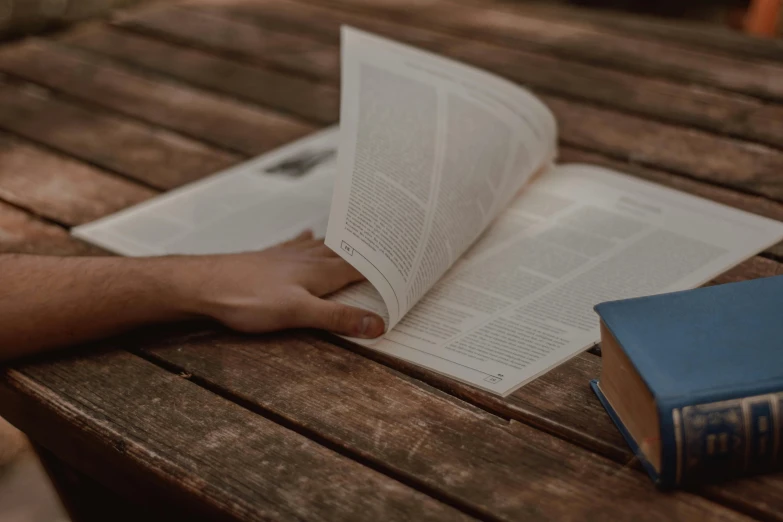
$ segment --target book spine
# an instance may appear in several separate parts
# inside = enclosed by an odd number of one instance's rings
[[[676,486],[709,482],[780,469],[781,459],[781,439],[783,435],[783,393],[771,393],[762,395],[680,407],[671,409],[671,425],[673,429],[674,452],[669,452],[673,461],[673,479]]]

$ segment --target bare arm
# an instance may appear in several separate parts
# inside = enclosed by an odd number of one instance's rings
[[[256,333],[296,327],[320,328],[351,336],[373,338],[383,334],[383,320],[375,314],[319,298],[363,278],[356,271],[317,240],[305,234],[294,240],[258,253],[215,256],[178,256],[154,258],[63,258],[17,255],[0,255],[0,361],[115,334],[143,325],[202,317],[212,318],[240,331]]]

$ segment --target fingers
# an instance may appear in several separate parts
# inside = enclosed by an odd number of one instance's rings
[[[330,294],[339,290],[350,284],[365,280],[364,276],[357,270],[341,258],[336,257],[334,258],[326,258],[319,260],[305,276],[302,282],[305,288],[314,295],[319,296]]]
[[[315,256],[322,257],[330,257],[335,258],[340,256],[335,252],[329,247],[324,244],[322,240],[308,248],[308,252]]]
[[[312,230],[305,230],[293,239],[299,241],[304,240],[313,239],[314,235]]]
[[[385,325],[381,317],[371,312],[339,303],[324,300],[310,295],[302,297],[296,308],[295,321],[293,327],[322,329],[346,336],[369,339],[378,337],[384,333]]]
[[[305,230],[295,237],[278,245],[279,246],[286,246],[295,245],[301,243],[305,241],[312,240],[314,236],[312,230]]]
[[[295,250],[299,252],[307,253],[309,255],[320,257],[334,257],[335,255],[331,248],[326,246],[323,238],[317,239],[310,237],[286,244],[285,245],[288,249]]]

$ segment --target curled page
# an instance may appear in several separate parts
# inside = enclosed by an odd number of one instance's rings
[[[550,111],[529,92],[501,78],[445,58],[344,27],[342,34],[342,96],[338,167],[325,243],[361,272],[369,282],[336,295],[335,299],[384,314],[390,330],[465,252],[533,174],[552,162],[555,153],[556,123]]]

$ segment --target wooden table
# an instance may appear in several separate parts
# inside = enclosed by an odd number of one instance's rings
[[[783,42],[750,39],[717,29],[677,26],[646,20],[498,2],[482,8],[478,0],[202,0],[192,5],[158,1],[113,19],[0,48],[0,249],[69,256],[102,253],[68,236],[68,227],[88,222],[261,153],[338,119],[338,26],[347,23],[470,62],[533,88],[556,113],[560,127],[562,160],[596,163],[783,221]],[[5,369],[0,382],[0,413],[28,433],[54,468],[69,468],[107,492],[87,500],[105,504],[109,492],[185,520],[601,520],[783,519],[783,475],[771,475],[667,495],[654,489],[587,385],[601,370],[598,353],[584,353],[504,400],[358,347],[338,345],[322,334],[299,332],[248,338],[203,325],[150,330],[86,348],[73,356],[23,363]],[[718,278],[721,283],[782,273],[783,246],[778,245]]]

